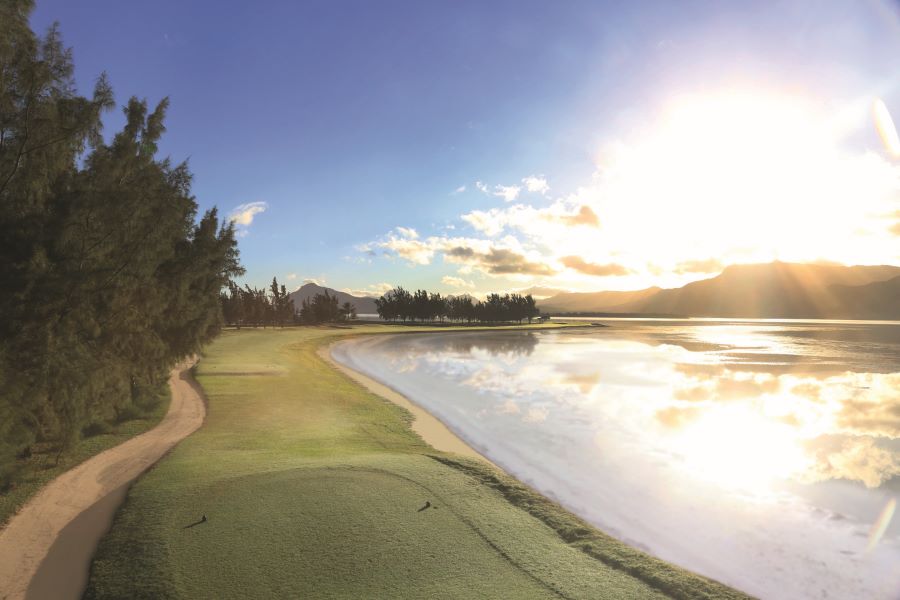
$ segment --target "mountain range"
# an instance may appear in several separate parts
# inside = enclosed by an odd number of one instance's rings
[[[337,296],[339,305],[349,301],[356,308],[357,314],[375,314],[376,310],[375,299],[370,297],[359,297],[346,293],[312,283],[307,283],[295,291],[290,293],[289,296],[294,302],[294,306],[299,310],[303,300],[310,299],[317,294],[323,294],[327,291],[332,296]]]
[[[759,318],[900,319],[900,267],[884,265],[876,266],[852,266],[776,262],[729,266],[715,277],[691,283],[679,288],[665,289],[654,287],[636,291],[609,291],[586,293],[561,293],[538,302],[540,307],[546,313],[614,313],[667,315],[693,317]]]

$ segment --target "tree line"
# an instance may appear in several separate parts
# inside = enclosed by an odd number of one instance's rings
[[[225,323],[238,328],[249,327],[283,326],[287,324],[292,324],[295,320],[295,310],[294,303],[283,284],[279,286],[277,278],[273,278],[268,290],[252,288],[248,285],[241,287],[230,281],[226,290],[222,292],[220,299]]]
[[[230,281],[227,290],[223,291],[220,298],[223,313],[226,324],[237,328],[250,327],[284,326],[294,324],[311,325],[334,322],[344,322],[356,318],[356,309],[351,303],[346,302],[339,306],[337,296],[330,294],[326,290],[302,301],[300,307],[296,307],[283,284],[279,286],[276,277],[272,282],[268,289],[253,288],[248,285],[241,287]]]
[[[163,396],[169,368],[213,338],[223,324],[219,293],[232,277],[242,274],[233,224],[221,222],[214,207],[198,217],[188,165],[157,158],[157,145],[165,130],[166,98],[150,111],[146,101],[131,98],[124,107],[125,126],[106,143],[102,134],[102,115],[114,106],[113,92],[105,76],[98,78],[91,97],[79,96],[74,83],[72,57],[55,26],[41,37],[29,29],[32,0],[6,0],[0,7],[0,324],[0,492],[14,480],[15,473],[32,450],[60,452],[88,433],[105,431],[110,425],[151,411]]]
[[[477,301],[467,295],[443,297],[440,293],[430,293],[425,290],[410,291],[398,286],[375,300],[377,312],[381,319],[391,321],[441,321],[448,320],[456,322],[477,323],[521,322],[526,319],[530,324],[533,319],[540,316],[540,312],[532,295],[508,294],[501,295],[494,293],[490,294],[482,301]]]

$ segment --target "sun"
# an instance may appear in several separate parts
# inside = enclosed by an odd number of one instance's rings
[[[898,169],[876,151],[847,149],[846,111],[830,111],[825,104],[800,95],[754,90],[728,90],[677,96],[641,128],[632,132],[627,140],[608,147],[601,157],[593,195],[604,226],[602,243],[583,248],[583,255],[598,261],[611,252],[635,265],[655,265],[659,271],[674,273],[682,262],[716,259],[722,263],[829,260],[846,264],[886,262],[897,255],[896,238],[892,239],[885,221],[898,199]],[[850,121],[854,128],[872,127],[870,112],[863,106]]]

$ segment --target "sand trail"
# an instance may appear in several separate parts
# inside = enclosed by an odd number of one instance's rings
[[[117,446],[104,451],[61,475],[44,487],[14,516],[0,533],[0,600],[19,600],[27,597],[80,598],[86,585],[90,563],[99,540],[109,527],[116,510],[125,496],[128,485],[162,457],[176,444],[201,426],[206,412],[202,391],[190,374],[191,363],[185,363],[173,369],[169,381],[172,397],[168,413],[156,427]]]

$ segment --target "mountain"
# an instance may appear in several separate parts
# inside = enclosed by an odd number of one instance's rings
[[[288,295],[294,302],[295,307],[299,310],[301,304],[304,299],[310,299],[317,294],[323,294],[327,291],[331,295],[337,295],[339,305],[349,301],[356,308],[357,314],[376,314],[376,308],[374,299],[369,297],[357,297],[350,294],[314,284],[315,283],[308,283]]]
[[[900,266],[850,266],[774,262],[765,264],[735,265],[728,267],[718,276],[688,284],[680,288],[668,289],[651,288],[635,292],[602,292],[594,294],[579,294],[579,301],[569,301],[570,294],[553,297],[541,303],[541,308],[550,312],[598,312],[668,314],[685,316],[739,318],[825,318],[900,319]],[[613,301],[630,293],[638,296],[619,303]]]
[[[584,293],[574,292],[561,293],[539,302],[541,309],[547,312],[625,312],[616,309],[619,305],[645,300],[662,290],[658,286],[635,291],[609,291]]]
[[[567,291],[561,289],[543,286],[533,286],[525,289],[514,290],[515,293],[525,296],[527,295],[531,295],[536,299],[548,298],[562,294],[567,293]]]

